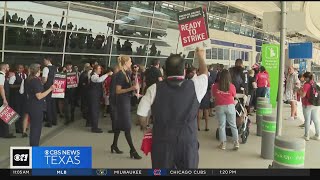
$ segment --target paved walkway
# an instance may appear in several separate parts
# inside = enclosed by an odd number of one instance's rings
[[[146,157],[140,150],[139,151],[143,134],[140,130],[140,128],[133,125],[132,132],[132,136],[134,144],[139,153],[143,158],[140,160],[134,160],[129,158],[129,148],[127,144],[123,133],[120,134],[118,146],[120,150],[124,151],[124,154],[111,154],[110,149],[110,145],[112,144],[113,134],[108,134],[107,131],[111,128],[111,124],[109,118],[100,118],[100,126],[105,132],[100,134],[91,133],[89,128],[84,127],[85,123],[83,119],[80,119],[62,130],[49,137],[52,137],[42,142],[44,146],[92,146],[93,168],[151,168],[150,154]],[[272,160],[266,160],[260,157],[261,143],[261,137],[256,136],[256,131],[255,116],[251,116],[252,123],[250,131],[250,135],[246,144],[241,144],[238,151],[231,150],[233,145],[230,136],[227,146],[227,150],[221,150],[216,147],[220,144],[215,138],[215,134],[217,126],[217,121],[214,117],[210,118],[209,125],[210,131],[204,131],[204,120],[201,124],[201,130],[198,135],[200,144],[199,155],[200,155],[199,168],[267,168],[270,163],[271,165]],[[320,145],[320,141],[309,140],[311,141],[306,142],[306,147],[305,168],[320,168],[320,158],[319,153]],[[291,121],[283,120],[283,135],[301,138],[304,132],[304,129],[298,127],[302,122],[298,120]],[[5,143],[11,140],[6,140],[0,139],[1,147],[1,153],[9,154],[9,146]],[[290,110],[288,105],[285,106],[283,115],[288,115]],[[20,139],[25,142],[16,145],[27,145],[27,139]],[[44,133],[46,132],[46,128],[44,128]],[[9,164],[7,160],[7,168]],[[287,119],[287,116],[282,117]],[[11,143],[13,146],[14,142]]]

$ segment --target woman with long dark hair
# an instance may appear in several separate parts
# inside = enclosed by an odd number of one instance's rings
[[[234,101],[234,97],[236,96],[236,90],[235,86],[231,83],[231,76],[228,70],[222,70],[219,82],[213,85],[212,88],[212,93],[215,98],[216,112],[217,117],[219,122],[219,136],[221,144],[220,144],[219,148],[223,149],[224,151],[226,148],[226,121],[230,125],[233,139],[234,143],[234,150],[237,150],[239,148],[238,133],[237,127],[236,124],[236,113]]]
[[[130,147],[130,157],[136,159],[141,159],[134,146],[132,141],[131,134],[131,100],[132,92],[139,88],[138,84],[132,85],[130,78],[129,72],[132,64],[130,56],[124,55],[120,55],[118,58],[118,65],[120,70],[116,75],[116,118],[114,119],[113,126],[114,136],[113,143],[111,146],[111,150],[112,154],[114,151],[118,154],[122,154],[123,152],[119,150],[117,144],[120,133],[120,131],[124,131],[126,139]]]
[[[26,92],[27,98],[27,111],[30,117],[30,146],[39,146],[40,137],[41,135],[43,116],[43,112],[45,109],[45,104],[44,99],[55,87],[55,85],[53,85],[47,90],[43,92],[44,88],[39,77],[40,75],[40,64],[31,64],[29,68],[30,72],[30,74],[26,81],[24,85],[24,88]]]
[[[305,124],[304,122],[305,128],[305,132],[304,137],[306,141],[309,141],[310,137],[309,130],[310,132],[310,125],[311,119],[314,123],[315,127],[315,135],[310,139],[319,140],[320,140],[320,135],[319,116],[319,106],[314,106],[314,105],[310,103],[311,93],[310,89],[314,86],[317,86],[315,80],[314,82],[314,77],[312,73],[311,72],[307,72],[303,74],[305,81],[305,82],[303,86],[299,91],[300,97],[303,98],[302,100],[304,119],[305,117]]]

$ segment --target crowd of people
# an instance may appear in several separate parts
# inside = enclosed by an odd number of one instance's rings
[[[20,64],[16,65],[14,71],[10,71],[9,65],[4,63],[0,64],[0,83],[1,105],[10,105],[21,117],[15,123],[15,131],[30,139],[30,146],[38,146],[40,139],[43,122],[46,122],[44,126],[49,128],[58,124],[57,113],[63,118],[66,126],[75,120],[75,108],[79,106],[86,126],[91,128],[91,133],[102,133],[99,123],[101,104],[103,104],[103,113],[109,112],[113,128],[107,132],[115,134],[110,148],[111,152],[119,154],[124,153],[118,147],[118,139],[122,130],[130,149],[130,158],[141,159],[135,148],[131,135],[132,112],[138,104],[137,113],[138,117],[135,122],[147,133],[152,132],[153,143],[151,152],[153,168],[197,168],[199,159],[198,152],[199,145],[196,131],[202,131],[201,119],[205,119],[205,131],[210,131],[209,117],[214,116],[213,110],[219,123],[219,131],[220,149],[226,149],[226,124],[230,125],[233,141],[233,149],[237,150],[240,146],[236,118],[235,98],[242,94],[244,104],[249,114],[257,109],[256,102],[258,97],[267,97],[271,87],[268,73],[266,69],[258,64],[253,65],[250,71],[245,68],[241,59],[236,59],[234,67],[226,69],[221,64],[206,66],[205,61],[205,51],[199,47],[194,54],[199,62],[199,69],[189,65],[181,54],[171,54],[167,59],[164,66],[160,69],[160,61],[156,60],[146,69],[133,61],[129,55],[120,55],[117,60],[118,64],[112,68],[99,65],[96,61],[84,64],[82,72],[70,62],[66,62],[64,67],[56,67],[51,56],[44,57],[42,72],[40,63],[35,63],[26,68]],[[314,86],[313,75],[308,72],[303,74],[304,85],[302,86],[293,71],[291,66],[286,82],[286,98],[292,102],[291,120],[295,118],[297,114],[294,104],[298,96],[302,97],[303,110],[305,121],[305,139],[309,140],[310,121],[313,121],[316,127],[316,134],[311,138],[319,140],[318,108],[309,101],[311,94],[310,89]],[[52,98],[52,92],[56,87],[54,80],[56,73],[73,73],[77,73],[78,86],[66,87],[64,99]],[[15,138],[13,134],[9,132],[9,126],[1,121],[0,126],[1,137],[8,138]]]

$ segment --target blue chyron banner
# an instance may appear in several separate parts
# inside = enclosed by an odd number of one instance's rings
[[[32,168],[35,169],[91,169],[92,167],[92,148],[90,147],[32,147]]]

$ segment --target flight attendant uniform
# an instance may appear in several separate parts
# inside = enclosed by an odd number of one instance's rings
[[[18,86],[14,88],[10,88],[10,101],[11,101],[10,105],[20,116],[19,120],[15,122],[16,132],[17,133],[22,133],[22,126],[23,110],[24,100],[23,95],[19,93],[19,91],[22,81],[26,79],[26,74],[17,72],[16,71],[15,76],[10,77],[9,82],[10,85],[18,85]]]
[[[64,107],[63,105],[64,110],[65,120],[65,124],[68,125],[69,123],[74,121],[75,104],[76,88],[67,88],[66,86],[64,101]],[[70,73],[73,71],[67,71],[64,73]]]
[[[104,76],[99,77],[99,75],[95,73],[94,72],[90,79],[89,90],[88,94],[89,94],[89,118],[89,123],[91,123],[91,128],[92,132],[98,132],[98,133],[102,132],[101,129],[98,128],[98,122],[100,115],[100,103],[101,99],[103,96],[103,83],[108,76],[107,74],[103,75]]]
[[[52,96],[52,92],[51,91],[47,97],[46,95],[46,106],[47,118],[48,122],[46,125],[46,127],[50,127],[53,125],[57,125],[57,118],[56,105],[56,101],[55,99],[50,96]],[[48,68],[47,70],[43,69],[43,73],[44,75],[44,71],[48,71],[47,76],[47,81],[44,85],[44,90],[47,90],[53,85],[54,81],[55,74],[57,73],[57,68],[51,64],[44,68]]]
[[[198,168],[199,156],[198,152],[199,144],[197,138],[197,115],[201,100],[206,94],[208,86],[208,77],[205,75],[201,75],[189,80],[181,80],[177,81],[173,80],[166,80],[152,85],[148,89],[145,95],[141,100],[139,104],[137,114],[146,118],[151,111],[153,116],[152,143],[151,160],[152,158],[152,168],[167,168],[190,169],[194,169]]]
[[[110,114],[112,125],[112,129],[114,132],[115,128],[116,111],[116,80],[117,82],[116,77],[119,75],[116,75],[120,72],[117,73],[112,75],[111,79],[109,95],[110,110]]]
[[[39,101],[37,97],[36,96],[37,93],[41,93],[45,90],[39,78],[33,78],[25,81],[25,90],[27,97],[27,111],[30,117],[30,134],[29,139],[30,137],[30,146],[39,146],[40,139],[42,128],[43,116],[43,112],[45,109],[45,103],[44,98],[40,100]]]
[[[116,118],[114,122],[114,129],[112,129],[116,131],[118,130],[123,131],[127,131],[131,129],[131,101],[132,91],[125,93],[116,95]],[[130,77],[128,74],[124,74],[121,70],[117,75],[116,80],[116,85],[120,85],[123,89],[127,89],[131,87],[131,82]],[[126,81],[126,75],[129,80],[129,82]]]

